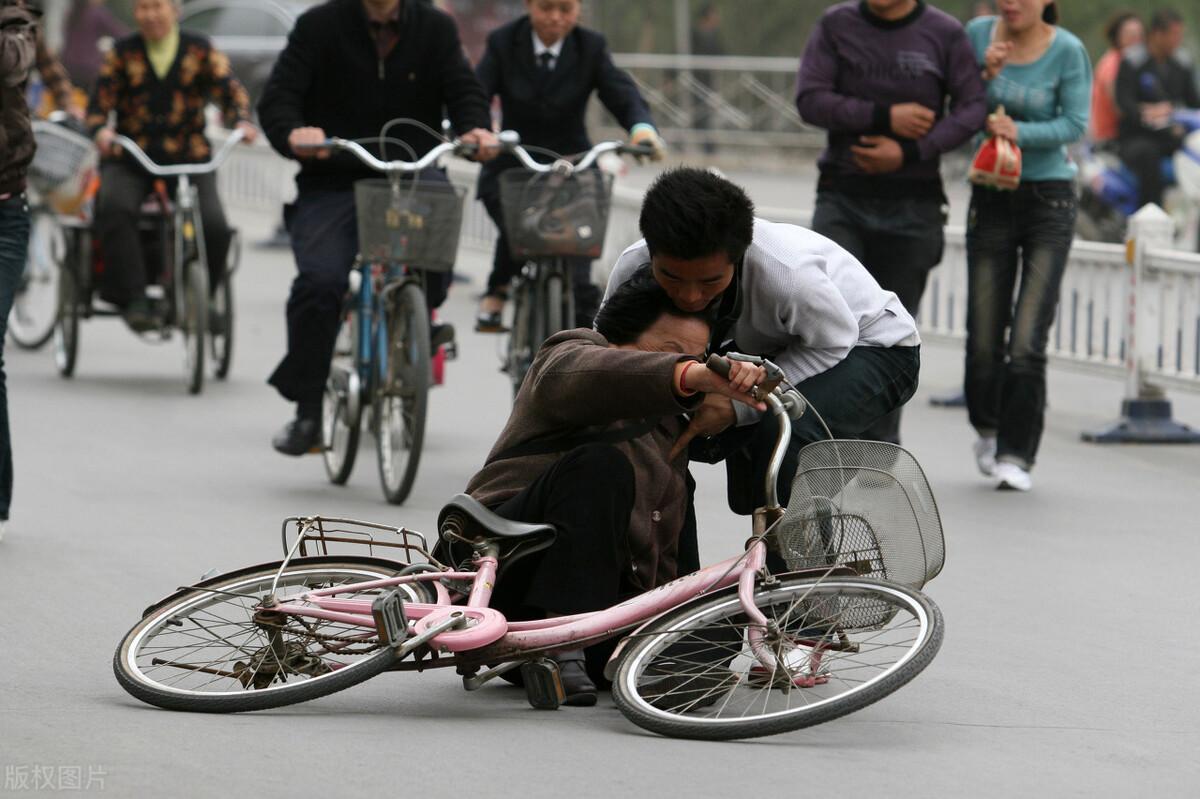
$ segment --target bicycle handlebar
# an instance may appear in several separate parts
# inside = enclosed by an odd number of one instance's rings
[[[141,148],[138,144],[128,137],[119,134],[114,137],[113,142],[131,154],[147,172],[158,177],[171,177],[183,175],[198,175],[213,172],[225,161],[234,146],[241,142],[245,134],[244,130],[234,129],[226,141],[208,161],[201,163],[161,165],[153,161]]]
[[[653,148],[647,145],[630,145],[622,141],[607,141],[596,144],[574,162],[565,157],[558,157],[554,162],[544,163],[533,159],[529,152],[520,144],[520,135],[514,131],[507,130],[501,132],[498,136],[503,151],[513,154],[524,167],[532,171],[543,173],[558,171],[568,174],[588,168],[602,155],[609,152],[639,156],[649,156],[653,154]]]
[[[418,172],[432,165],[443,155],[449,152],[468,154],[476,150],[477,144],[456,140],[439,144],[417,160],[412,162],[400,160],[384,161],[376,157],[356,141],[334,137],[317,144],[301,145],[297,149],[319,149],[326,148],[348,152],[356,156],[365,165],[377,171],[385,173],[409,173]]]

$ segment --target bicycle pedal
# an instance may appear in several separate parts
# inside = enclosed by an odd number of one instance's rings
[[[457,344],[455,342],[451,342],[442,346],[442,351],[446,360],[456,360],[458,356]]]
[[[408,633],[408,625],[402,597],[398,590],[394,590],[375,599],[372,603],[371,610],[380,639],[388,646],[398,646],[404,641]]]
[[[523,663],[520,669],[528,701],[531,706],[537,709],[555,710],[559,708],[565,699],[565,693],[561,680],[558,664],[551,659],[544,658]]]

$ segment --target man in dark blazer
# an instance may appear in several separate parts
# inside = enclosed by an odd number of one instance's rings
[[[587,150],[591,145],[585,126],[586,105],[593,92],[629,133],[631,143],[652,145],[657,161],[665,154],[648,107],[630,76],[614,65],[605,38],[599,33],[578,26],[581,0],[525,0],[528,14],[498,29],[488,36],[486,50],[475,71],[489,98],[500,97],[501,127],[518,132],[524,145],[544,148],[563,155]],[[500,231],[492,271],[478,317],[477,330],[498,333],[508,285],[518,268],[510,254],[501,216],[498,175],[519,165],[514,156],[503,155],[483,166],[476,193]],[[573,266],[578,326],[590,327],[601,295],[590,279],[590,262],[582,259]]]
[[[300,160],[297,200],[284,211],[298,270],[287,304],[288,350],[268,382],[296,406],[296,416],[272,441],[276,450],[292,456],[319,450],[321,401],[337,334],[342,303],[358,247],[353,187],[356,180],[379,176],[352,156],[310,149],[332,136],[356,139],[378,136],[383,125],[396,117],[412,118],[437,131],[444,113],[463,140],[479,144],[481,160],[495,154],[496,137],[491,132],[487,99],[465,58],[453,20],[419,0],[331,0],[302,14],[275,66],[257,109],[270,144],[283,156]],[[414,157],[428,152],[438,140],[414,125],[394,126],[388,137],[404,140]],[[444,300],[447,286],[432,275],[427,284],[429,305],[436,307]],[[388,157],[408,157],[408,151],[395,145],[388,150]],[[445,179],[444,174],[432,169],[422,179]]]

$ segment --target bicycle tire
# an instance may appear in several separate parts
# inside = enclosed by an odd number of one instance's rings
[[[9,315],[7,330],[14,344],[21,349],[33,351],[42,348],[54,334],[60,305],[59,290],[62,268],[54,254],[55,240],[61,229],[52,213],[44,210],[34,210],[31,216],[31,230],[25,267],[21,276]]]
[[[542,329],[538,347],[550,337],[566,329],[566,314],[565,299],[566,295],[563,278],[561,274],[552,273],[545,276],[542,294],[544,312]]]
[[[344,485],[348,480],[354,467],[359,447],[363,412],[362,392],[357,387],[359,339],[358,335],[359,313],[351,306],[345,313],[333,354],[322,403],[322,456],[328,478],[335,485]]]
[[[208,324],[209,297],[207,267],[200,259],[188,261],[182,276],[184,283],[182,314],[179,323],[185,350],[185,384],[189,394],[199,394],[203,388],[205,368],[205,341]]]
[[[771,621],[775,607],[790,604],[788,612],[777,623],[777,641],[769,644],[778,664],[788,663],[783,671],[766,671],[745,643],[748,624],[735,589],[669,612],[643,628],[622,655],[613,685],[614,700],[623,714],[640,727],[664,736],[708,740],[750,738],[787,732],[839,718],[879,700],[910,681],[932,661],[944,638],[941,611],[923,594],[895,584],[870,579],[783,577],[776,586],[756,588],[755,603]],[[897,658],[876,666],[870,660],[889,656],[888,634],[904,640],[915,623],[916,636],[895,645]],[[847,647],[857,642],[859,649],[823,647],[821,641],[840,641],[845,633]],[[762,712],[753,717],[731,715],[740,707],[752,709],[762,704]],[[771,700],[785,696],[787,707],[769,711]],[[798,695],[804,704],[792,708],[792,694]]]
[[[234,341],[234,292],[232,284],[232,273],[227,273],[210,299],[210,310],[209,315],[210,323],[209,336],[210,352],[213,362],[215,379],[223,380],[228,377],[232,364]]]
[[[196,712],[242,712],[280,707],[329,695],[376,676],[395,661],[395,651],[356,627],[362,641],[349,645],[370,647],[367,653],[351,653],[346,646],[339,655],[352,661],[303,679],[301,671],[283,672],[284,682],[272,677],[264,687],[243,684],[241,679],[254,680],[264,673],[270,641],[253,619],[252,598],[268,593],[280,566],[279,562],[240,570],[206,580],[155,604],[124,636],[114,655],[114,673],[121,686],[137,699],[165,709]],[[277,594],[335,579],[344,584],[395,576],[403,564],[376,558],[321,556],[294,560],[281,572]],[[296,639],[323,640],[316,635],[336,635],[341,628],[316,620],[313,629],[294,627],[289,630]],[[155,663],[172,650],[191,654],[196,663],[166,661]],[[222,658],[205,651],[205,639],[229,650]],[[181,676],[170,684],[150,675],[175,667],[165,674]],[[428,596],[416,589],[404,591],[415,601]],[[305,655],[322,659],[307,643],[303,645]],[[179,687],[186,680],[198,687],[191,689]],[[249,649],[259,643],[267,643],[258,652]],[[211,589],[247,595],[234,597]],[[260,657],[252,672],[245,671]],[[292,601],[299,601],[296,595],[285,595]],[[185,643],[169,646],[177,638]],[[220,605],[220,614],[209,610]],[[205,614],[202,622],[192,617]]]
[[[81,233],[76,231],[69,235],[69,243],[66,249],[65,267],[59,273],[59,307],[53,335],[56,367],[63,378],[72,378],[76,367],[78,355],[80,306],[83,299],[80,294],[79,268],[90,268],[90,254],[83,245]]]
[[[506,368],[514,399],[519,392],[525,376],[532,362],[534,332],[531,328],[533,324],[532,311],[535,304],[534,289],[534,282],[520,278],[513,288],[513,320],[510,331]]]
[[[386,357],[381,362],[381,372],[377,381],[373,405],[378,471],[384,496],[390,504],[402,504],[410,493],[415,480],[422,452],[431,379],[431,349],[429,314],[424,294],[417,282],[409,282],[390,295],[383,317],[385,332]]]

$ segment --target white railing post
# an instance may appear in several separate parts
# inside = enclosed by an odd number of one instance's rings
[[[1127,291],[1124,345],[1125,351],[1126,387],[1119,420],[1103,430],[1083,432],[1083,440],[1098,443],[1200,443],[1200,433],[1173,420],[1170,403],[1162,389],[1147,382],[1140,349],[1143,339],[1154,340],[1149,334],[1157,325],[1161,308],[1156,296],[1145,280],[1145,257],[1150,248],[1172,245],[1175,222],[1157,205],[1147,204],[1130,218],[1126,244],[1126,257],[1129,279]]]

